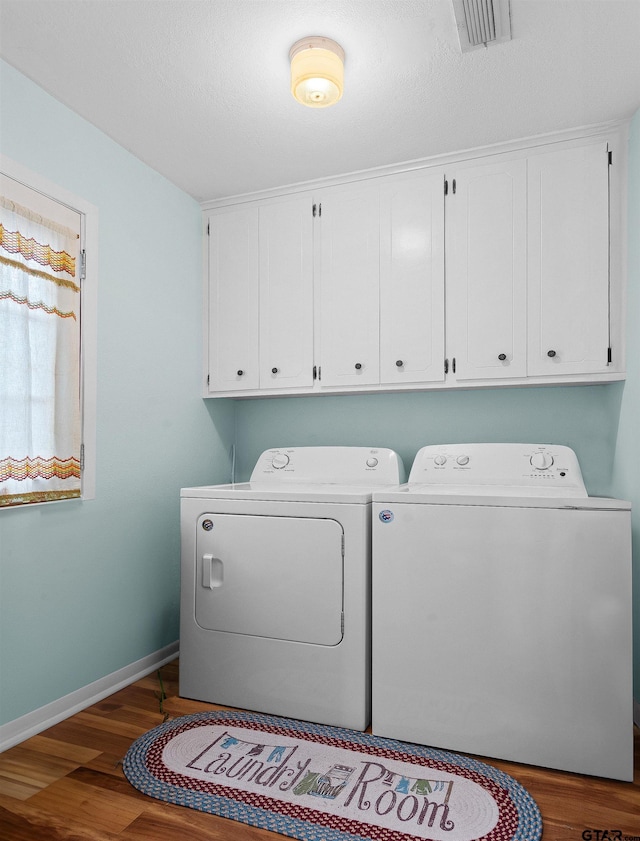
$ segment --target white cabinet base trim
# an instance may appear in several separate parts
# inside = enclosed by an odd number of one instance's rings
[[[382,385],[357,387],[350,386],[329,388],[272,390],[268,393],[261,391],[203,393],[205,399],[227,398],[242,399],[254,399],[280,396],[299,397],[345,394],[376,394],[406,392],[448,391],[484,388],[526,387],[539,386],[551,387],[560,386],[599,385],[626,380],[626,372],[614,372],[601,374],[566,376],[553,378],[540,376],[506,380],[447,381],[427,384],[420,383],[393,385],[386,384]]]

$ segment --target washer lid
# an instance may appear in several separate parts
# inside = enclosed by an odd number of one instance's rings
[[[627,501],[605,497],[585,497],[529,495],[520,495],[511,488],[508,494],[499,495],[494,488],[488,488],[479,493],[477,488],[466,488],[464,493],[435,491],[432,487],[417,485],[405,485],[373,493],[373,503],[378,509],[400,504],[417,504],[463,506],[476,506],[514,508],[547,508],[551,509],[597,511],[630,511],[631,503]]]

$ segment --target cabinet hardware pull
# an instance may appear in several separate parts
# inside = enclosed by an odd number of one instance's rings
[[[502,353],[501,352],[498,356],[498,359],[501,361],[505,361],[507,358],[506,354]]]
[[[403,367],[403,360],[397,360],[395,364],[396,364],[397,367]]]
[[[362,366],[362,364],[360,363],[356,363],[355,365],[355,369],[357,370],[361,370]]]
[[[277,374],[279,371],[280,370],[276,367],[271,368],[272,374]]]
[[[237,371],[237,375],[239,376],[243,376],[244,372],[242,369],[240,369]]]
[[[556,355],[556,351],[554,350],[550,350],[547,352],[547,356],[551,358],[555,357]]]

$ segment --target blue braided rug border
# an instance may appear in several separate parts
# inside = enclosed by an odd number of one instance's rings
[[[292,737],[298,733],[312,743],[315,736],[342,742],[346,749],[358,750],[359,745],[387,752],[396,751],[407,756],[450,765],[482,777],[504,790],[517,812],[517,830],[505,841],[540,841],[542,834],[542,820],[536,803],[524,787],[506,773],[484,763],[466,756],[428,747],[375,736],[357,731],[255,713],[216,711],[189,715],[170,720],[150,730],[132,744],[123,761],[123,772],[132,786],[147,795],[160,800],[206,812],[303,841],[369,841],[376,838],[376,827],[372,825],[370,835],[355,834],[291,817],[212,793],[203,793],[171,784],[157,778],[148,768],[147,756],[158,740],[170,734],[173,730],[181,731],[190,725],[217,724],[229,722],[230,726],[254,725],[286,729]],[[404,837],[409,841],[418,837],[408,833]]]

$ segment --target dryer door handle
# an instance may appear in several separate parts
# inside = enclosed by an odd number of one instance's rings
[[[209,589],[221,587],[223,583],[223,563],[220,559],[216,558],[211,554],[207,553],[202,556],[202,587]]]

